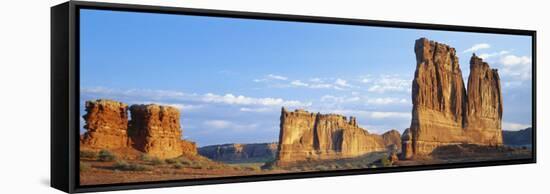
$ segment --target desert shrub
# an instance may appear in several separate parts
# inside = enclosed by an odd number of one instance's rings
[[[193,161],[186,157],[182,157],[178,158],[179,162],[183,165],[192,165],[193,163]]]
[[[383,157],[381,160],[381,165],[384,167],[390,167],[392,166],[392,162],[387,158],[389,157]]]
[[[101,150],[98,155],[99,160],[102,161],[106,162],[109,161],[113,161],[117,158],[116,157],[114,154],[107,150]]]
[[[169,164],[173,164],[180,163],[180,161],[178,159],[174,158],[170,159],[166,159],[165,162],[165,163]]]
[[[174,163],[173,166],[173,168],[178,169],[184,168],[183,167],[183,165],[179,163]]]
[[[315,169],[320,171],[324,171],[329,170],[329,167],[328,167],[324,165],[318,165],[318,167],[317,165]]]
[[[164,161],[156,157],[154,157],[150,160],[150,164],[152,165],[156,165],[154,166],[164,164]]]
[[[80,158],[86,158],[93,159],[97,158],[98,155],[97,152],[88,150],[81,150],[80,153]]]
[[[90,165],[84,162],[80,162],[79,167],[80,172],[83,172],[88,171],[91,167]]]
[[[132,164],[127,162],[123,160],[118,160],[113,166],[113,168],[116,170],[129,171],[144,171],[152,169],[149,166],[137,164]]]
[[[145,161],[148,162],[152,160],[150,159],[154,158],[146,154],[141,154],[139,159],[142,161]]]
[[[260,171],[261,169],[260,167],[256,166],[245,166],[244,165],[243,170],[250,171]]]

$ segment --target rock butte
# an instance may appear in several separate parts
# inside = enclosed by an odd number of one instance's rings
[[[132,105],[129,109],[131,113],[131,120],[128,122],[128,106],[123,103],[110,100],[99,99],[99,100],[86,102],[86,110],[87,114],[83,116],[87,124],[84,127],[87,131],[82,138],[81,145],[99,149],[110,149],[128,147],[134,148],[151,156],[161,158],[172,158],[177,157],[183,154],[197,154],[196,143],[181,139],[182,130],[180,124],[180,111],[176,108],[152,104],[146,105]]]
[[[293,112],[287,112],[283,107],[280,119],[279,150],[277,157],[277,164],[281,164],[307,160],[332,159],[355,157],[372,152],[379,151],[385,151],[387,147],[395,143],[400,145],[400,136],[398,131],[389,132],[384,136],[368,133],[366,130],[359,127],[354,117],[350,117],[349,122],[345,116],[334,114],[328,114],[312,113],[302,110],[296,110]]]
[[[127,135],[128,121],[128,116],[127,111],[128,107],[126,104],[109,100],[97,100],[95,101],[87,101],[85,105],[86,114],[83,117],[86,123],[83,127],[88,130],[83,136],[81,142],[86,145],[93,148],[109,148],[107,149],[128,147],[130,143]]]
[[[467,91],[466,91],[455,49],[447,45],[431,41],[425,38],[420,38],[415,42],[416,64],[415,77],[412,84],[412,99],[413,105],[411,127],[405,131],[402,137],[402,158],[410,158],[416,155],[428,155],[439,146],[443,145],[467,143],[485,145],[502,145],[501,125],[502,111],[502,102],[500,81],[497,70],[493,69],[474,54],[470,61],[470,72]]]

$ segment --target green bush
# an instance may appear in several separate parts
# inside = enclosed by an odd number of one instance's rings
[[[97,152],[93,151],[85,150],[81,150],[80,153],[80,158],[86,158],[93,159],[97,158],[97,154],[98,156]]]
[[[381,165],[384,167],[390,167],[392,166],[392,162],[387,158],[389,157],[383,157],[381,160]]]
[[[156,157],[153,158],[149,161],[151,165],[156,165],[154,166],[164,164],[164,161]]]
[[[144,161],[148,162],[152,160],[152,157],[146,154],[141,154],[140,156],[140,160],[143,161]]]
[[[178,159],[174,158],[170,159],[166,159],[165,162],[165,163],[169,164],[173,164],[180,163],[180,161]]]
[[[174,165],[173,163],[173,167],[176,169],[180,169],[183,168],[183,165],[179,163],[175,163]]]
[[[116,157],[114,154],[107,150],[101,150],[98,155],[99,160],[105,162],[109,161],[113,161],[117,158]]]
[[[129,171],[144,171],[151,170],[151,168],[149,166],[137,164],[132,164],[127,162],[123,160],[118,160],[113,166],[113,168],[116,170]]]
[[[80,162],[79,167],[80,172],[84,172],[89,170],[91,167],[89,164],[82,162]]]

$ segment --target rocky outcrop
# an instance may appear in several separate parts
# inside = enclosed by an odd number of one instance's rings
[[[312,113],[302,110],[296,110],[293,112],[289,112],[282,108],[280,121],[279,151],[277,155],[277,162],[280,164],[287,162],[293,162],[307,160],[333,159],[355,157],[368,153],[378,151],[386,151],[387,145],[382,136],[368,133],[365,129],[361,128],[357,125],[356,119],[352,117],[348,120],[345,116],[334,114],[328,114]],[[386,134],[386,138],[393,141],[394,132]]]
[[[401,134],[397,130],[393,129],[391,130],[386,132],[382,134],[382,137],[387,149],[392,150],[396,152],[401,152],[402,148],[401,138]]]
[[[491,69],[488,64],[474,54],[470,60],[470,74],[468,80],[468,84],[467,95],[468,93],[466,114],[465,131],[469,141],[474,143],[486,145],[502,145],[502,135],[501,124],[503,108],[501,92],[501,88],[499,75],[496,69]]]
[[[134,148],[135,148],[151,156],[162,158],[172,158],[180,156],[183,152],[182,140],[181,139],[182,130],[180,124],[180,113],[178,109],[173,107],[152,104],[148,105],[131,105],[130,110],[131,118],[129,127],[130,133]]]
[[[182,152],[183,154],[192,155],[196,155],[198,152],[197,147],[195,142],[193,142],[185,140],[181,140],[181,144]]]
[[[216,161],[241,163],[244,162],[263,162],[272,161],[276,156],[278,147],[278,143],[256,143],[252,144],[230,144],[214,145],[202,147],[198,149],[199,154]]]
[[[499,136],[502,111],[500,84],[497,71],[490,69],[488,65],[474,55],[471,60],[471,68],[467,94],[455,49],[447,45],[421,38],[415,41],[416,65],[415,77],[412,84],[412,97],[413,107],[411,125],[407,135],[403,135],[403,156],[408,159],[414,155],[428,155],[436,148],[443,145],[466,143],[489,145],[499,145],[502,141]]]
[[[86,123],[84,127],[87,131],[81,138],[81,145],[94,148],[105,148],[109,149],[116,148],[128,147],[129,145],[128,137],[127,133],[128,123],[127,105],[123,103],[110,100],[106,100],[100,99],[101,100],[90,101],[86,101],[85,108],[86,113],[83,117]]]

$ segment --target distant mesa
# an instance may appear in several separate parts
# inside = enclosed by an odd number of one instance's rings
[[[531,147],[532,145],[532,128],[530,127],[528,128],[517,131],[503,131],[503,141],[505,145],[512,147],[516,147],[520,146]]]
[[[497,70],[491,69],[488,64],[474,54],[470,60],[470,73],[466,90],[464,83],[457,55],[455,49],[447,45],[431,41],[425,38],[420,38],[415,42],[416,64],[415,76],[412,85],[412,98],[413,106],[411,126],[402,136],[403,148],[402,157],[409,159],[416,155],[428,155],[436,148],[443,145],[462,144],[495,145],[502,145],[502,132],[501,128],[502,110],[502,101],[500,79]]]
[[[392,131],[383,135],[371,134],[357,125],[356,118],[350,116],[349,120],[344,116],[336,114],[331,114],[311,113],[300,109],[290,112],[283,107],[281,112],[280,123],[279,150],[276,161],[279,165],[287,163],[310,160],[319,160],[330,159],[349,158],[363,155],[368,153],[380,151],[386,151],[388,147],[401,144],[399,131]]]
[[[201,147],[198,150],[199,154],[213,160],[218,161],[230,163],[245,163],[262,162],[266,162],[274,160],[276,156],[278,149],[278,142],[272,143],[262,143],[240,144],[231,144],[213,145]]]
[[[81,145],[98,149],[133,148],[154,157],[163,158],[172,158],[177,157],[183,154],[197,154],[197,149],[195,143],[181,139],[182,131],[180,124],[180,111],[176,108],[152,104],[146,105],[134,105],[130,106],[131,120],[128,122],[128,106],[123,103],[111,100],[100,99],[93,101],[86,101],[86,110],[87,114],[83,117],[86,123],[84,127],[88,131],[82,136]]]

